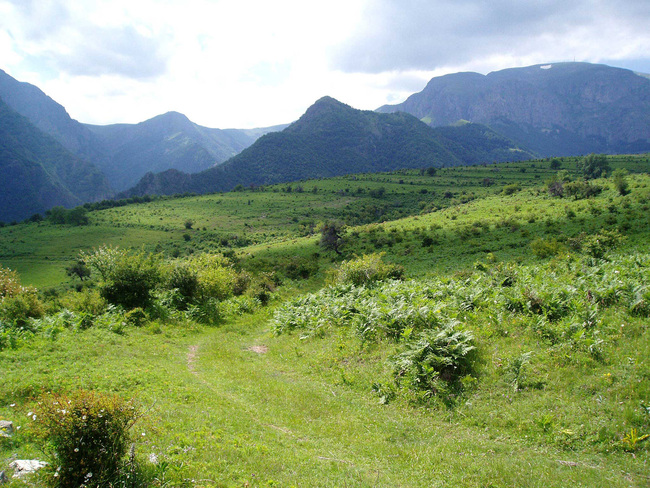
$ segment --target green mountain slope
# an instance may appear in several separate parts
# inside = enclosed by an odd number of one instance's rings
[[[402,104],[382,106],[378,111],[384,113],[403,111],[425,120],[433,127],[452,124],[462,119],[487,125],[515,141],[545,156],[572,155],[591,153],[611,153],[642,152],[650,149],[650,80],[628,70],[585,63],[555,63],[493,72],[485,76],[475,73],[459,73],[433,78],[422,91],[411,96]]]
[[[108,197],[111,193],[104,175],[93,165],[73,155],[52,138],[33,126],[27,119],[14,111],[0,99],[0,172],[2,176],[0,185],[0,220],[24,219],[37,212],[42,212],[55,205],[71,206]]]
[[[462,126],[441,131],[432,129],[408,114],[382,114],[354,109],[329,97],[324,97],[311,106],[301,118],[281,132],[264,135],[249,148],[218,167],[189,176],[176,173],[145,176],[139,184],[123,195],[140,195],[158,193],[171,194],[189,191],[200,193],[229,190],[238,185],[260,185],[311,178],[327,177],[352,173],[387,171],[401,168],[446,167],[487,162],[530,158],[530,152],[520,150],[510,141],[485,127]]]
[[[70,117],[65,108],[45,94],[37,87],[28,83],[18,81],[0,69],[0,96],[8,106],[25,117],[36,127],[56,140],[67,150],[78,157],[97,163],[106,158],[106,149],[100,139],[82,124]]]
[[[114,191],[120,191],[132,186],[149,171],[158,172],[173,168],[190,173],[201,171],[223,162],[250,145],[264,133],[284,129],[284,125],[253,129],[214,129],[200,126],[192,122],[183,115],[175,112],[164,114],[138,124],[119,124],[100,126],[80,123],[70,117],[65,108],[50,98],[37,87],[28,83],[19,82],[0,69],[0,95],[11,108],[28,119],[33,125],[52,137],[71,153],[96,165],[106,175]],[[103,188],[99,188],[100,194],[104,194]],[[83,199],[89,202],[95,198]]]
[[[224,130],[202,127],[190,121],[185,115],[175,112],[170,112],[137,124],[121,124],[105,126],[87,125],[89,129],[101,139],[107,150],[107,159],[98,165],[107,174],[116,190],[124,190],[136,184],[141,177],[148,172],[159,172],[174,169],[189,173],[199,172],[221,163],[248,147],[261,135],[276,128],[249,130],[228,129]]]

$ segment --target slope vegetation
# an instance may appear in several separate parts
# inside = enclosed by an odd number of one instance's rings
[[[101,172],[91,164],[73,155],[52,138],[35,127],[24,117],[15,112],[0,99],[0,170],[2,174],[0,185],[0,221],[21,220],[57,205],[69,207],[78,205],[87,201],[94,201],[109,197],[111,193],[107,180]]]
[[[318,101],[297,121],[281,132],[265,135],[244,151],[218,167],[193,175],[174,174],[148,175],[123,195],[130,196],[158,193],[171,194],[189,191],[200,193],[229,190],[238,185],[263,185],[309,178],[320,178],[352,173],[385,171],[403,168],[446,167],[483,162],[528,159],[532,154],[518,148],[510,141],[487,128],[467,125],[439,131],[433,130],[407,114],[379,114],[369,111],[356,110],[329,97],[324,97]]]
[[[0,366],[4,382],[0,394],[0,415],[22,427],[0,444],[0,459],[33,457],[40,449],[33,409],[42,392],[73,392],[80,388],[138,399],[146,412],[133,429],[133,456],[123,464],[133,486],[502,486],[554,487],[575,486],[647,486],[650,455],[650,402],[648,321],[650,306],[647,241],[650,237],[648,156],[609,158],[613,168],[627,167],[626,188],[610,177],[590,181],[592,192],[561,197],[547,189],[542,174],[579,183],[575,160],[562,160],[562,174],[541,160],[484,167],[448,168],[433,175],[410,171],[313,181],[317,191],[296,192],[297,183],[256,191],[158,200],[90,212],[91,226],[66,231],[107,243],[111,229],[140,251],[102,250],[85,254],[100,268],[116,257],[123,264],[166,269],[144,309],[127,310],[112,303],[115,282],[95,275],[78,290],[36,297],[33,291],[9,287],[1,304]],[[341,229],[348,242],[343,257],[319,247],[317,236],[301,236],[300,220],[308,210],[340,218],[366,207],[370,191],[384,186],[382,197],[441,194],[432,207],[414,205],[411,217]],[[180,226],[189,236],[187,255],[149,255],[135,238],[166,225]],[[230,232],[258,234],[259,242],[210,257],[218,246],[207,239],[209,217]],[[54,225],[29,223],[0,230],[17,250],[27,235],[52,232]],[[306,276],[275,273],[266,266],[274,263],[286,271],[291,258],[318,263]],[[198,289],[215,293],[188,303],[191,291],[175,278],[198,268]],[[21,309],[6,304],[47,302],[39,315],[19,323]],[[146,244],[152,250],[166,250],[159,233]],[[230,290],[213,286],[237,275]],[[258,229],[266,218],[277,220],[267,229]],[[484,186],[486,171],[494,181]],[[250,287],[238,296],[235,287]]]

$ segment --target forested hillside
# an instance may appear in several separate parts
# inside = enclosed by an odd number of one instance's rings
[[[0,187],[0,221],[23,220],[37,213],[42,213],[54,206],[60,205],[68,207],[79,205],[85,202],[104,199],[112,194],[105,176],[93,165],[73,155],[52,138],[35,127],[24,117],[15,112],[0,99]]]
[[[485,127],[462,125],[442,131],[433,130],[408,114],[379,114],[369,111],[360,111],[328,97],[324,97],[311,106],[301,118],[282,131],[263,136],[250,147],[220,166],[194,175],[186,175],[175,172],[157,175],[148,174],[132,189],[122,195],[129,196],[152,194],[172,194],[187,191],[201,193],[230,190],[236,186],[262,185],[302,179],[328,177],[352,173],[385,171],[405,168],[444,167],[487,162],[529,159],[532,154]]]

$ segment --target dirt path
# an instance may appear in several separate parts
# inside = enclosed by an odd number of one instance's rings
[[[187,359],[186,361],[188,370],[193,374],[196,375],[198,374],[194,368],[194,365],[197,357],[199,346],[197,345],[191,345],[187,354]]]

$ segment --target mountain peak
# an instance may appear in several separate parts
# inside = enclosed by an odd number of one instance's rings
[[[317,113],[325,111],[329,111],[345,109],[351,109],[351,107],[339,101],[332,97],[328,96],[324,96],[316,101],[313,105],[308,108],[305,115],[315,112]]]

